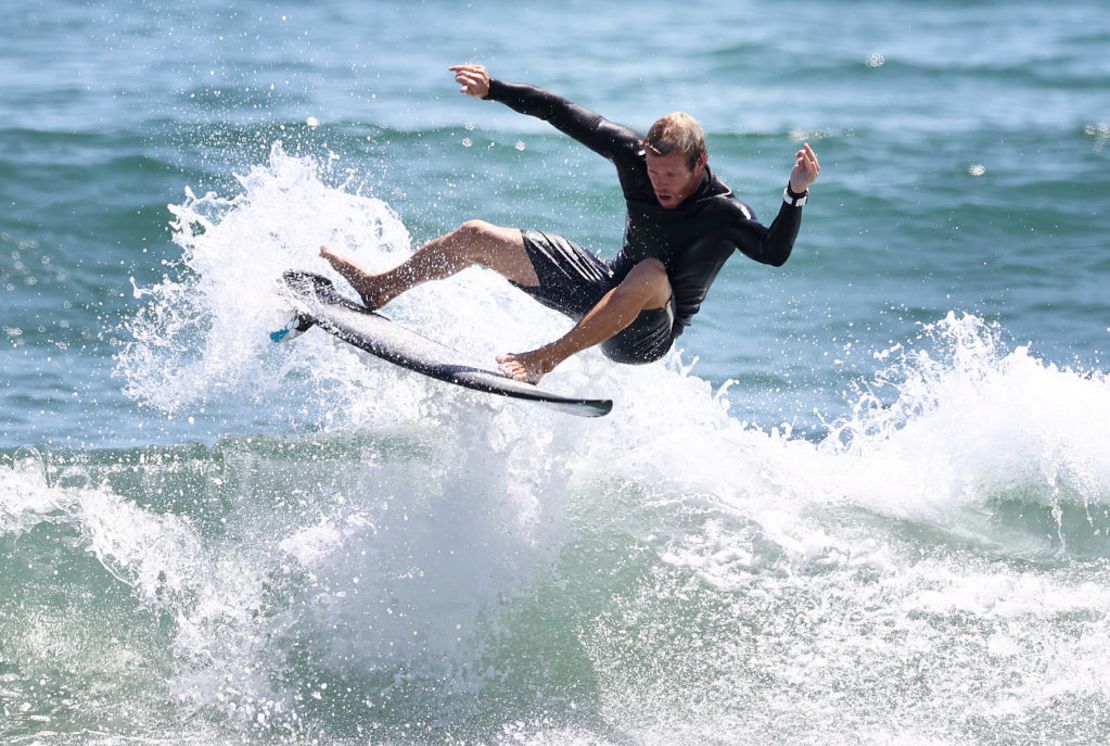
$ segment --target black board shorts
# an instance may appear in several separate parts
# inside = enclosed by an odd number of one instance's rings
[[[544,305],[577,321],[599,302],[603,296],[619,284],[609,263],[562,236],[530,230],[522,230],[523,243],[539,281],[537,288],[515,285]],[[628,327],[601,344],[602,352],[614,362],[629,364],[642,364],[658,360],[671,348],[674,338],[675,301],[673,296],[664,308],[642,311]]]

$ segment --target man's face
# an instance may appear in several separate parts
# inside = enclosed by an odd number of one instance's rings
[[[657,155],[648,150],[645,154],[648,175],[657,198],[661,206],[666,209],[672,209],[678,206],[696,190],[700,184],[705,169],[706,155],[702,156],[691,170],[688,164],[686,155],[679,152],[673,152],[667,155]]]

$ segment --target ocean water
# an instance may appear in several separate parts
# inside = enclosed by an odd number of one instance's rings
[[[2,0],[0,116],[0,742],[16,744],[1095,744],[1110,741],[1110,292],[1110,11],[1098,0],[891,4],[865,2],[561,4],[336,1],[321,4],[96,0],[25,4]],[[652,366],[619,368],[591,350],[550,374],[549,389],[616,400],[611,416],[588,421],[448,387],[384,365],[313,332],[280,347],[266,337],[286,316],[274,282],[287,267],[326,270],[315,249],[326,242],[379,269],[469,218],[560,232],[609,257],[618,249],[624,218],[612,166],[539,122],[457,93],[448,65],[482,61],[500,78],[539,83],[634,127],[681,108],[703,121],[715,170],[770,221],[799,143],[813,143],[823,164],[792,259],[780,270],[733,258],[674,354]],[[486,355],[538,346],[568,326],[486,271],[473,270],[402,296],[387,312],[431,337]]]

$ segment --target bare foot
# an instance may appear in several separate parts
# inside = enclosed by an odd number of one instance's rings
[[[322,244],[319,248],[319,256],[324,259],[333,264],[337,261],[343,260],[344,258],[334,252],[327,246]]]
[[[536,384],[558,364],[545,357],[542,349],[524,353],[508,353],[497,356],[500,372],[507,377],[516,380]]]
[[[347,258],[332,251],[326,245],[320,245],[319,256],[329,262],[333,268],[349,282],[359,295],[366,307],[372,310],[378,309],[389,300],[380,290],[376,281],[378,276],[364,271]]]

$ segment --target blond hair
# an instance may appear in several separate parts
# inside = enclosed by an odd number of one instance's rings
[[[706,152],[703,129],[696,119],[684,112],[673,112],[662,117],[653,123],[642,143],[643,147],[657,156],[666,156],[673,152],[679,152],[686,156],[688,167],[693,169],[699,160]]]

